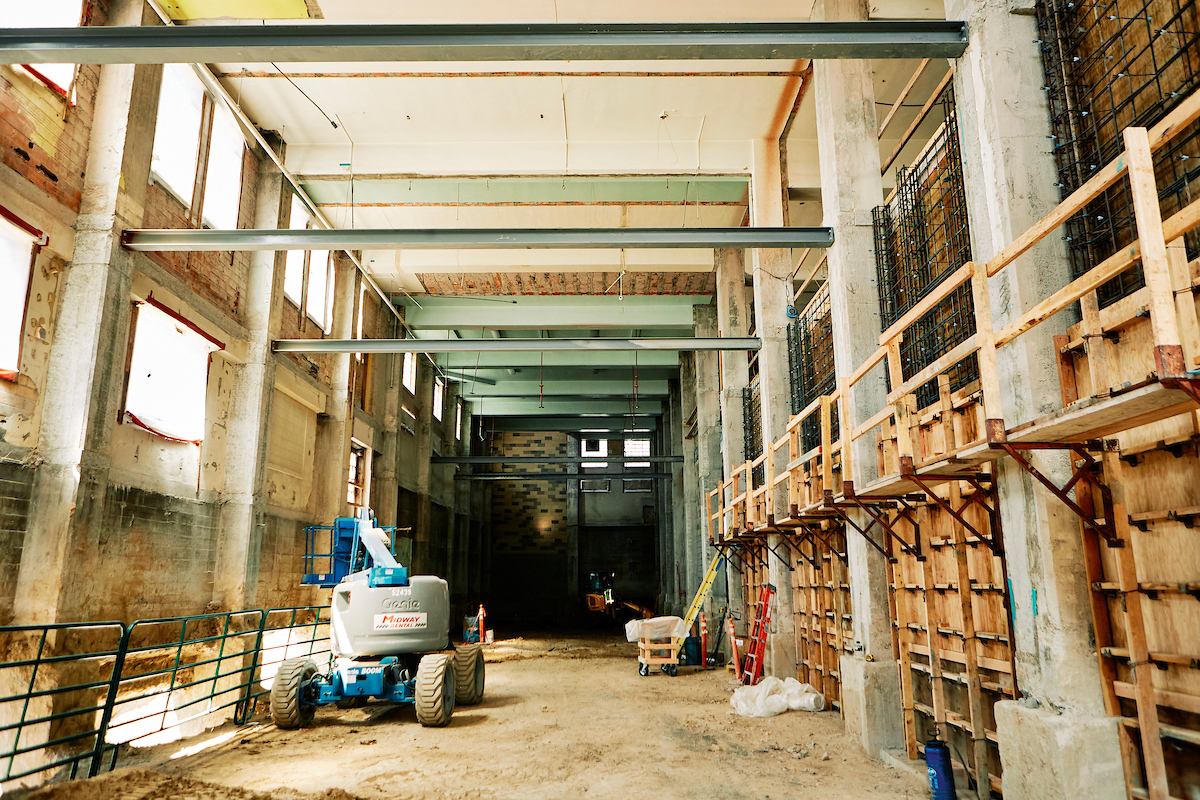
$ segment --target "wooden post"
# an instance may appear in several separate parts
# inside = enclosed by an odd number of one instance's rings
[[[843,377],[840,381],[839,404],[839,419],[841,450],[841,470],[844,494],[852,494],[854,482],[853,465],[853,445],[852,436],[854,416],[850,406],[850,385],[848,377]]]
[[[936,595],[936,576],[934,572],[932,560],[926,558],[921,563],[923,583],[924,617],[929,655],[932,697],[935,724],[940,738],[947,740],[945,689],[942,676],[939,635],[938,628],[941,620],[934,606]],[[917,511],[918,526],[929,531],[930,521],[929,508],[928,504],[921,504]]]
[[[1197,360],[1200,356],[1200,323],[1197,319],[1189,265],[1184,238],[1180,237],[1168,244],[1167,249],[1168,260],[1171,272],[1171,282],[1180,329],[1185,370],[1194,370],[1200,365]],[[1191,413],[1194,433],[1200,433],[1200,409]]]
[[[977,358],[980,374],[980,382],[985,422],[985,434],[989,442],[1006,440],[1006,433],[1002,411],[999,376],[995,350],[995,335],[992,317],[987,272],[984,266],[972,267],[972,295],[976,325]]]
[[[822,469],[822,491],[833,491],[832,472],[832,437],[831,404],[829,395],[823,395],[820,399],[820,426]]]
[[[801,454],[800,435],[801,425],[798,424],[790,427],[788,434],[788,449],[789,455],[788,462],[789,466],[788,489],[789,515],[793,506],[797,509],[802,505],[799,495],[799,467],[795,466],[795,462]]]
[[[943,454],[947,457],[951,456],[956,450],[956,440],[954,428],[954,412],[950,387],[949,376],[944,373],[938,376],[938,384],[941,421],[941,427],[943,434]]]
[[[1081,323],[1087,357],[1090,383],[1090,395],[1094,397],[1107,393],[1110,388],[1107,367],[1107,349],[1100,321],[1097,295],[1094,289],[1080,298],[1081,313],[1082,317]]]
[[[1063,352],[1069,343],[1070,337],[1064,334],[1054,336],[1054,345],[1058,367],[1061,397],[1064,408],[1078,399],[1078,390],[1073,358],[1070,352]]]
[[[971,731],[978,785],[982,787],[990,786],[987,745],[979,670],[979,645],[976,635],[965,529],[958,520],[951,518],[955,548],[959,600],[962,617],[962,630],[966,660],[968,706],[971,718]],[[948,502],[954,509],[963,505],[959,481],[950,481]]]
[[[1155,365],[1159,378],[1183,377],[1186,371],[1172,286],[1171,271],[1167,256],[1148,134],[1146,129],[1129,127],[1122,131],[1129,163],[1129,178],[1135,213],[1144,279],[1150,294],[1150,314],[1154,343]]]
[[[1155,668],[1150,659],[1142,608],[1143,597],[1138,587],[1134,548],[1125,500],[1125,491],[1119,452],[1108,450],[1103,453],[1104,481],[1112,496],[1112,524],[1117,538],[1124,540],[1124,546],[1112,548],[1117,571],[1118,587],[1125,606],[1125,619],[1130,661],[1135,687],[1135,697],[1147,786],[1150,800],[1169,800],[1168,785],[1152,673]]]

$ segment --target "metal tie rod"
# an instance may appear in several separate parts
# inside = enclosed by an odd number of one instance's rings
[[[598,338],[549,339],[518,338],[506,339],[282,339],[272,341],[273,352],[314,353],[368,353],[372,354],[478,352],[513,351],[541,351],[654,350],[691,351],[729,350],[758,351],[762,341],[756,337],[663,338]]]
[[[105,27],[0,29],[0,63],[158,64],[175,63],[223,63],[560,61],[564,60],[641,61],[716,59],[799,59],[958,58],[968,43],[964,21],[911,20],[905,21],[626,24],[354,25],[320,23],[250,26]]]
[[[826,227],[731,227],[727,228],[591,228],[569,229],[258,229],[213,230],[209,229],[129,229],[122,233],[122,244],[132,251],[246,251],[399,249],[420,250],[459,249],[752,248],[824,248],[833,244],[833,229]]]

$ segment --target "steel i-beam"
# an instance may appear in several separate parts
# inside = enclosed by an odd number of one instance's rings
[[[648,350],[697,351],[758,351],[762,341],[755,337],[663,338],[597,338],[550,339],[519,338],[489,339],[298,339],[276,340],[271,344],[274,352],[315,353],[372,353],[376,354],[517,351],[592,351],[615,350],[631,351]]]
[[[122,243],[128,250],[158,252],[329,250],[376,250],[399,249],[413,250],[476,249],[664,249],[687,248],[826,248],[834,243],[832,228],[825,227],[732,227],[728,228],[592,228],[570,229],[259,229],[130,229],[123,232]]]
[[[253,26],[231,25],[157,27],[0,28],[0,63],[162,64],[173,63],[229,63],[557,61],[573,60],[638,61],[718,59],[791,60],[803,59],[958,58],[967,45],[966,23],[959,21],[919,20],[911,21],[682,23],[411,25],[397,24],[354,25],[313,23]]]

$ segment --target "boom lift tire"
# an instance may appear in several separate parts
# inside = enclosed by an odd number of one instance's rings
[[[296,729],[308,724],[314,719],[316,704],[305,703],[302,696],[304,688],[318,673],[317,665],[309,658],[292,658],[282,663],[275,677],[270,694],[270,710],[272,718],[278,728],[285,729]]]
[[[455,688],[456,705],[476,705],[483,699],[485,680],[485,664],[481,644],[475,643],[461,646],[456,649],[454,656]]]
[[[421,658],[417,670],[415,690],[415,707],[417,719],[423,727],[443,727],[449,724],[455,703],[455,671],[452,667],[453,654],[447,653],[427,654]]]

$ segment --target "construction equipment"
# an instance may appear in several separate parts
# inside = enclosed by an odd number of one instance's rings
[[[364,705],[370,698],[415,705],[418,720],[423,726],[440,727],[448,724],[456,704],[472,705],[483,699],[485,674],[483,654],[479,643],[454,647],[449,637],[450,609],[447,581],[433,576],[409,576],[408,569],[396,561],[388,531],[377,526],[368,509],[361,509],[357,517],[336,519],[335,526],[307,528],[309,548],[306,558],[306,585],[332,586],[330,629],[331,661],[328,674],[322,674],[314,661],[307,657],[288,659],[281,664],[270,691],[270,712],[277,727],[291,730],[310,723],[318,706],[332,704],[344,706]],[[318,531],[332,530],[328,553],[313,553]],[[311,568],[318,559],[327,559],[328,572],[318,573]]]
[[[756,685],[762,676],[763,670],[763,659],[770,622],[771,610],[771,602],[776,590],[772,584],[764,584],[761,588],[755,611],[755,617],[744,666],[741,671],[741,680],[744,685]]]
[[[605,614],[619,621],[634,618],[648,619],[654,616],[654,611],[636,603],[616,598],[614,592],[615,572],[591,572],[588,577],[588,591],[585,596],[588,610]]]

